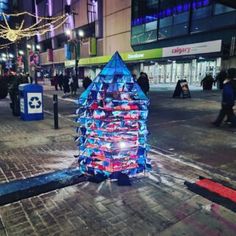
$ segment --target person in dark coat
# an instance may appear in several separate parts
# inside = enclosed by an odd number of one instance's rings
[[[137,82],[144,93],[146,96],[147,94],[148,93],[150,88],[149,84],[149,80],[147,74],[143,72],[142,73],[141,71],[140,76],[137,81]]]
[[[201,82],[201,86],[203,87],[203,90],[212,90],[212,87],[214,83],[214,79],[211,74],[207,74],[203,79]]]
[[[58,83],[59,77],[58,79],[58,74],[56,74],[53,79],[54,83],[55,90],[58,91],[58,85],[59,81]]]
[[[58,84],[61,91],[63,90],[63,74],[61,73],[58,77]]]
[[[235,113],[234,115],[233,107],[235,103],[235,95],[232,83],[232,78],[230,78],[232,76],[228,75],[229,78],[225,80],[223,84],[222,100],[221,109],[219,114],[217,118],[213,123],[216,127],[219,127],[223,120],[224,120],[225,116],[227,116],[227,121],[231,123],[232,126],[235,126],[236,122]]]
[[[215,81],[216,84],[217,82],[217,88],[219,89],[223,89],[223,83],[226,78],[227,78],[227,74],[226,70],[221,70],[217,75]]]
[[[72,76],[71,91],[72,95],[76,95],[76,94],[78,87],[78,80],[75,74],[74,76]]]
[[[63,78],[63,83],[64,95],[67,95],[65,94],[70,93],[69,78],[68,74],[67,76],[66,74]]]
[[[83,88],[86,90],[92,82],[92,81],[87,75],[83,80]]]
[[[228,76],[231,80],[231,83],[234,91],[235,97],[236,100],[236,68],[231,68],[229,69],[228,70]]]

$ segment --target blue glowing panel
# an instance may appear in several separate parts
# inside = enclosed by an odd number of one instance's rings
[[[79,164],[82,171],[96,174],[101,172],[111,178],[115,178],[116,174],[121,172],[129,175],[133,175],[137,173],[142,172],[147,169],[151,168],[147,155],[148,146],[147,139],[148,132],[146,124],[148,113],[149,100],[138,85],[134,79],[118,53],[115,53],[112,58],[107,64],[89,87],[83,92],[78,100],[80,106],[75,113],[79,116],[76,120],[78,124],[76,129],[78,134],[76,141],[79,151]]]

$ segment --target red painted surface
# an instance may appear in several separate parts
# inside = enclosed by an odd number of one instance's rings
[[[219,183],[213,181],[209,179],[202,179],[196,182],[197,185],[206,189],[212,192],[216,193],[225,198],[229,199],[234,202],[236,203],[236,190],[234,190]]]

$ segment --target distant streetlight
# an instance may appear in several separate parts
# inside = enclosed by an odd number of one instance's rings
[[[65,32],[65,33],[67,36],[71,36],[72,32],[70,29],[66,29]]]
[[[41,49],[40,45],[36,45],[36,49],[39,50]]]
[[[14,57],[14,56],[11,52],[9,55],[9,58],[13,59]]]
[[[31,45],[29,44],[27,44],[27,49],[31,49]]]
[[[79,30],[78,35],[79,33],[79,37],[84,37],[84,31],[83,30]]]
[[[19,55],[24,55],[24,51],[22,50],[20,50],[18,51]]]

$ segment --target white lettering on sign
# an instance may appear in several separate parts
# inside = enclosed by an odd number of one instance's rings
[[[134,59],[143,58],[144,56],[144,54],[128,54],[128,59]]]
[[[43,109],[42,108],[42,93],[27,93],[28,112],[28,114],[33,114],[42,113]]]
[[[163,57],[181,56],[186,55],[202,54],[206,53],[221,52],[222,40],[216,40],[214,41],[210,41],[199,43],[184,45],[177,46],[171,47],[163,48]]]

